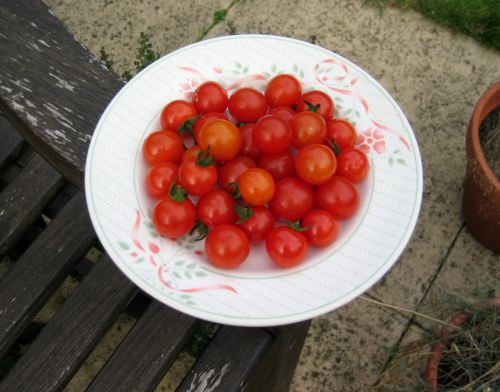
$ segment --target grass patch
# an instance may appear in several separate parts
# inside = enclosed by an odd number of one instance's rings
[[[372,4],[380,8],[387,6],[393,6],[405,9],[413,9],[434,20],[456,31],[470,36],[486,45],[494,48],[500,50],[500,0],[366,0],[368,4]]]

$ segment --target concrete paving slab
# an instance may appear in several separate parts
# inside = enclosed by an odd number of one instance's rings
[[[161,55],[168,53],[178,48],[194,42],[204,26],[210,25],[213,13],[217,10],[223,8],[228,4],[230,0],[191,0],[186,2],[153,0],[92,0],[88,1],[70,0],[46,0],[45,2],[68,27],[92,52],[99,56],[102,47],[113,62],[113,69],[120,75],[126,70],[134,71],[139,38],[141,31],[150,35],[154,50]]]

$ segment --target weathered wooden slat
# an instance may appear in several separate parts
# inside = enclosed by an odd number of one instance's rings
[[[92,244],[95,236],[86,208],[83,194],[78,194],[63,208],[59,214],[13,266],[7,275],[0,282],[0,358],[21,331],[38,311],[51,293],[61,282],[70,271],[76,262],[80,260]]]
[[[0,69],[0,109],[38,152],[62,172],[67,179],[82,188],[85,159],[89,141],[99,117],[109,101],[124,83],[115,74],[106,69],[104,65],[67,31],[63,24],[54,16],[43,2],[38,0],[3,0],[0,9]]]
[[[71,297],[66,301],[21,358],[11,370],[0,385],[0,392],[19,392],[23,391],[38,392],[61,391],[81,364],[90,353],[110,325],[123,310],[134,294],[136,290],[135,286],[118,270],[108,256],[102,256],[91,271],[75,290]]]
[[[242,391],[252,373],[267,350],[273,342],[273,336],[261,328],[245,328],[224,326],[219,329],[210,345],[186,376],[176,392],[196,392],[200,391],[223,392],[237,392]]]
[[[292,379],[310,324],[310,319],[303,322],[267,329],[276,337],[272,345],[261,360],[251,377],[245,389],[248,392],[280,392],[289,391],[290,386]]]
[[[21,150],[23,139],[6,118],[2,115],[0,115],[0,172],[13,156]]]
[[[40,156],[35,155],[21,173],[0,193],[0,254],[6,251],[19,237],[29,224],[30,224],[38,217],[45,206],[48,202],[64,184],[64,179],[47,163]]]
[[[151,391],[158,384],[193,332],[197,324],[197,320],[176,311],[154,300],[145,312],[89,387],[86,392],[125,391],[132,391],[136,392]]]

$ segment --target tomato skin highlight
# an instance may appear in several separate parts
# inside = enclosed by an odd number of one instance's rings
[[[183,186],[190,195],[196,196],[200,196],[211,191],[217,182],[217,169],[212,165],[204,167],[200,166],[194,161],[185,161],[179,166],[178,177],[179,183]]]
[[[233,225],[219,225],[209,232],[205,242],[205,251],[210,262],[214,265],[220,268],[227,269],[235,268],[243,263],[247,257],[250,251],[250,246],[248,238],[242,230]]]
[[[146,189],[149,195],[155,198],[159,199],[167,196],[171,185],[174,181],[177,176],[178,170],[178,166],[175,164],[170,162],[166,162],[157,165],[151,168],[148,173],[146,177]]]
[[[282,268],[288,268],[296,266],[304,260],[308,250],[308,246],[306,238],[303,234],[285,226],[281,226],[273,229],[266,238],[266,249],[269,256],[276,265]]]
[[[273,108],[279,106],[290,107],[296,104],[300,99],[302,92],[302,88],[300,82],[294,76],[287,74],[282,74],[274,77],[268,82],[265,92],[265,95],[268,105]]]
[[[194,226],[196,218],[196,211],[191,201],[187,198],[180,202],[172,200],[170,197],[166,197],[166,198],[159,200],[153,209],[152,214],[152,220],[157,231],[164,236],[171,239],[175,239],[188,233]]]
[[[325,183],[332,178],[336,171],[337,165],[337,160],[331,149],[321,144],[309,144],[299,151],[295,158],[295,167],[298,177],[309,184],[318,185]]]
[[[271,175],[266,171],[260,168],[251,168],[240,175],[238,181],[240,193],[243,199],[252,206],[261,206],[267,203],[272,199],[275,192],[275,184]]]
[[[198,112],[193,104],[190,102],[182,100],[174,100],[167,104],[162,111],[160,119],[163,129],[175,132],[177,132],[180,126],[186,121],[198,115]]]
[[[256,121],[266,113],[267,109],[267,102],[265,96],[257,90],[253,88],[246,87],[238,90],[232,94],[229,100],[229,106],[228,104],[229,111],[233,117],[242,122],[252,122]]]
[[[228,121],[220,119],[215,119],[208,122],[202,127],[198,136],[198,143],[203,150],[209,150],[212,155],[218,160],[226,161],[234,158],[240,150],[241,146],[241,135],[236,125]]]
[[[319,208],[329,212],[339,219],[347,219],[354,215],[358,209],[359,205],[359,194],[355,186],[346,178],[338,176],[334,176],[331,180],[319,186],[316,190],[316,204]]]
[[[330,213],[328,211],[315,209],[306,214],[302,221],[302,226],[308,229],[303,232],[311,245],[317,247],[326,247],[333,243],[337,237],[338,231],[338,223],[335,217]]]
[[[273,214],[269,209],[265,207],[258,206],[256,207],[252,207],[252,216],[243,222],[238,224],[237,226],[246,233],[249,239],[253,243],[260,243],[264,241],[267,236],[274,227],[276,220]]]
[[[295,148],[300,149],[310,144],[320,144],[324,142],[326,135],[326,124],[323,118],[319,114],[306,111],[295,114],[290,121],[293,136],[292,139],[292,144]]]
[[[276,154],[287,151],[292,139],[293,134],[292,129],[288,122],[275,115],[266,115],[258,120],[254,126],[253,131],[253,140],[258,149],[264,153]]]
[[[209,112],[222,113],[226,110],[228,103],[228,96],[226,90],[218,83],[211,81],[207,81],[197,87],[192,97],[192,102],[199,113],[207,113]]]
[[[211,228],[224,224],[231,224],[237,221],[237,216],[234,210],[232,198],[228,194],[228,193],[222,190],[214,190],[200,197],[197,206],[197,213],[200,220],[206,225]]]
[[[361,151],[355,148],[347,148],[342,151],[337,158],[338,165],[337,174],[339,176],[345,177],[354,183],[358,183],[363,181],[367,176],[369,169],[369,162],[367,156]]]
[[[273,198],[269,204],[270,208],[278,219],[285,219],[292,222],[299,220],[314,207],[314,194],[312,186],[297,178],[292,177],[279,180],[276,184],[276,190]]]
[[[326,122],[326,131],[327,129],[326,138],[327,142],[334,141],[336,146],[342,151],[343,150],[350,147],[354,147],[357,138],[357,134],[355,129],[351,123],[346,120],[342,119],[332,119]]]
[[[276,154],[264,154],[260,157],[259,162],[259,167],[267,171],[271,174],[275,181],[278,181],[283,178],[295,176],[295,160],[289,151],[280,153]]]
[[[306,101],[313,105],[320,105],[318,113],[326,120],[332,119],[335,109],[333,101],[329,95],[319,90],[313,90],[302,95],[299,102],[296,106],[296,112],[301,112],[308,111],[309,108]]]
[[[184,152],[184,146],[181,138],[175,133],[167,131],[158,131],[150,134],[146,139],[143,145],[143,149],[142,150],[145,161],[153,166],[162,163],[166,162],[179,163]]]

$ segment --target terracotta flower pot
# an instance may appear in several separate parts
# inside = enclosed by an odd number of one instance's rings
[[[473,314],[475,309],[476,310],[487,307],[500,307],[500,298],[496,298],[473,305],[470,310],[459,313],[453,317],[453,318],[441,332],[439,341],[431,348],[428,360],[425,374],[425,378],[430,388],[430,392],[437,392],[438,390],[439,367],[442,354],[447,348],[451,342],[452,334],[455,330],[457,328],[463,325]]]
[[[478,102],[473,112],[467,133],[466,142],[467,164],[463,198],[463,215],[468,228],[473,237],[477,239],[483,245],[496,252],[500,252],[500,182],[485,159],[479,136],[479,127],[487,115],[500,106],[500,83],[496,83],[488,89]]]

